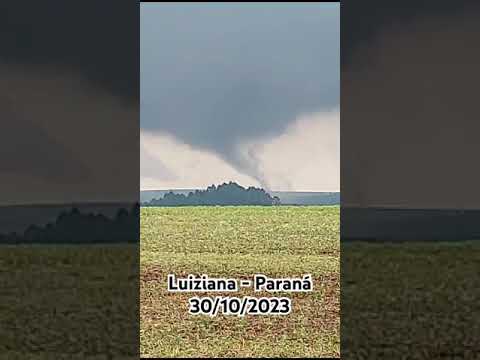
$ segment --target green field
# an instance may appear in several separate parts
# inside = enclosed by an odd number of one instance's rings
[[[398,359],[402,358],[415,359],[475,359],[480,357],[480,328],[477,315],[480,310],[480,279],[478,272],[480,265],[480,246],[478,241],[468,242],[406,242],[397,244],[387,243],[354,243],[342,244],[342,290],[341,294],[342,312],[342,359]]]
[[[340,301],[339,254],[339,206],[323,207],[319,206],[297,207],[282,206],[278,207],[189,207],[141,208],[141,223],[140,328],[141,353],[143,357],[196,357],[254,357],[277,356],[318,357],[339,356]],[[275,277],[298,276],[311,272],[314,282],[314,293],[280,294],[293,298],[293,312],[287,316],[247,316],[243,318],[222,315],[213,317],[188,315],[188,299],[192,294],[173,294],[166,291],[166,278],[168,273],[179,275],[207,273],[210,277],[225,276],[250,279],[256,272]],[[243,290],[234,296],[253,295],[252,290]]]
[[[0,249],[0,359],[88,359],[129,359],[138,358],[138,327],[134,326],[138,321],[138,245],[3,245]]]

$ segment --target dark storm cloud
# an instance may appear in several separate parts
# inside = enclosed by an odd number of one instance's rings
[[[395,13],[376,2],[379,7],[375,15],[370,14],[370,3],[345,6],[350,14],[342,18],[342,34],[349,38],[342,50],[349,57],[342,69],[342,97],[341,146],[342,200],[345,205],[364,206],[390,206],[430,208],[478,208],[479,201],[476,195],[480,176],[477,165],[479,124],[476,91],[480,78],[477,68],[480,58],[478,43],[480,7],[474,4],[469,6],[464,2],[431,2],[416,3]],[[352,20],[356,8],[355,16],[361,18],[365,15],[366,30],[362,32],[360,22]]]
[[[10,63],[28,65],[54,64],[77,71],[103,88],[130,101],[137,101],[139,88],[138,77],[139,58],[138,53],[139,21],[137,4],[133,2],[104,1],[91,3],[56,1],[39,2],[33,1],[28,3],[28,12],[24,2],[5,1],[0,4],[0,61]]]
[[[10,99],[4,97],[0,99],[1,118],[8,120],[3,123],[0,135],[0,170],[2,173],[32,175],[50,181],[71,181],[82,182],[88,177],[89,172],[85,165],[67,148],[49,135],[44,129],[28,119],[24,118],[15,111],[15,107]],[[72,164],[76,165],[71,167],[68,175],[64,170]]]
[[[383,32],[395,25],[405,25],[419,18],[445,15],[450,16],[464,12],[473,2],[470,0],[461,0],[457,1],[445,0],[407,0],[395,2],[389,2],[382,0],[369,0],[364,2],[356,1],[350,1],[341,8],[342,28],[341,37],[342,57],[341,55],[342,66],[354,65],[359,59],[355,54],[355,50],[361,50],[362,47],[366,46]]]
[[[138,175],[130,169],[138,169],[138,122],[139,78],[139,12],[137,3],[123,4],[114,1],[90,2],[68,2],[52,1],[45,2],[1,2],[0,7],[0,116],[2,120],[0,174],[5,181],[0,198],[1,203],[40,201],[85,201],[126,198],[137,199]],[[20,187],[23,192],[15,194],[12,190]]]
[[[239,170],[263,181],[254,156],[246,157],[238,152],[237,144],[247,140],[278,135],[300,114],[336,108],[339,103],[339,8],[337,4],[143,4],[141,8],[141,126],[145,130],[166,132],[193,146],[213,151]]]

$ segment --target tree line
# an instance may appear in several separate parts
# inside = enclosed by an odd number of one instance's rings
[[[0,234],[0,243],[8,244],[27,243],[134,243],[139,241],[140,208],[138,204],[134,204],[130,210],[124,208],[120,208],[114,217],[110,218],[102,214],[82,213],[75,207],[69,211],[60,213],[55,222],[48,223],[44,226],[32,225],[27,228],[22,234],[15,233],[5,234]]]
[[[183,194],[175,193],[171,191],[165,194],[163,198],[157,199],[153,199],[147,202],[142,203],[142,206],[189,206],[212,205],[256,205],[271,206],[280,204],[280,199],[276,196],[272,196],[263,189],[252,187],[245,188],[234,182],[229,182],[217,186],[213,185],[209,186],[206,190],[197,190],[189,192],[187,195]]]

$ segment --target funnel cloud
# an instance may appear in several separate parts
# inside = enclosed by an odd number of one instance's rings
[[[208,153],[250,182],[266,188],[278,187],[289,188],[298,186],[298,181],[283,176],[282,185],[272,179],[272,173],[262,157],[263,148],[288,132],[301,116],[308,114],[328,113],[339,108],[339,75],[340,59],[339,4],[220,4],[146,4],[141,4],[141,129],[144,134],[161,137],[167,135],[180,144],[186,144],[200,153]],[[321,182],[325,175],[317,174],[317,191],[327,186]],[[332,127],[339,123],[339,114],[332,122]],[[325,138],[318,133],[319,144]],[[320,158],[317,167],[324,168]],[[196,187],[198,183],[192,180],[191,186]],[[306,159],[297,159],[299,165]]]

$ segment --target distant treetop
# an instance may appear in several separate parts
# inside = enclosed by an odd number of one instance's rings
[[[171,191],[165,194],[163,198],[151,200],[142,204],[144,206],[190,206],[213,205],[258,205],[271,206],[280,204],[280,199],[267,193],[264,189],[252,187],[245,188],[234,182],[229,182],[217,186],[215,185],[208,186],[206,190],[195,190],[195,192],[189,192],[187,195],[175,193]]]

